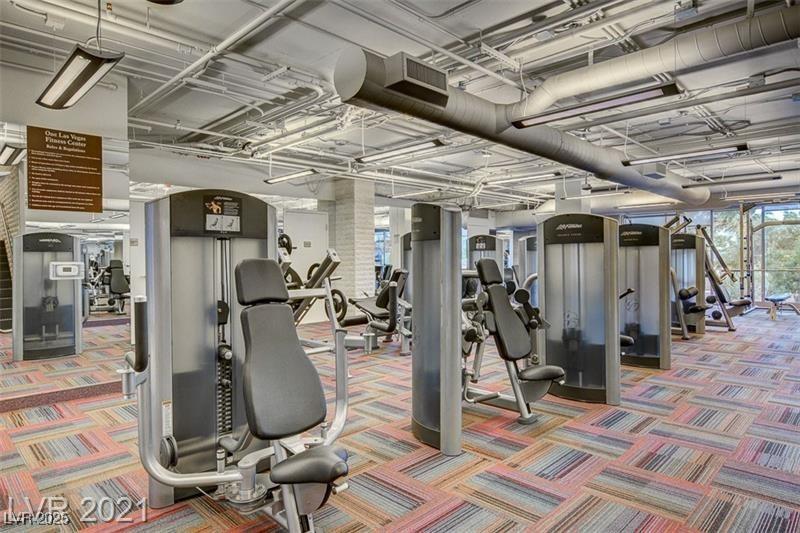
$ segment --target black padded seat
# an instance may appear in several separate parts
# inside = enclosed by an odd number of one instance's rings
[[[348,453],[344,448],[337,446],[318,446],[306,450],[298,454],[294,455],[272,467],[270,474],[271,481],[278,484],[331,483],[348,474]]]
[[[377,319],[389,319],[389,313],[388,309],[380,307],[377,302],[377,297],[370,297],[372,298],[357,299],[349,298],[349,302],[362,311]]]
[[[742,307],[751,305],[751,300],[747,299],[737,299],[732,301],[731,302],[730,300],[729,305],[733,307]]]
[[[626,335],[621,334],[620,337],[620,345],[623,347],[628,347],[632,346],[636,343],[635,342],[634,338]]]
[[[692,305],[688,308],[686,312],[692,314],[703,313],[708,310],[712,308],[712,306],[710,305],[704,305],[706,304],[701,305],[697,304],[699,305]]]
[[[565,374],[564,370],[560,367],[552,365],[542,365],[540,366],[529,366],[518,373],[518,378],[522,381],[556,381],[564,378]]]
[[[791,297],[791,293],[782,293],[780,294],[770,295],[765,298],[768,301],[774,304],[778,304],[783,302],[787,300],[787,299]]]

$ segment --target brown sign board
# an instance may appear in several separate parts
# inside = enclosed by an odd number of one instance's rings
[[[29,209],[81,212],[102,212],[103,188],[102,163],[102,137],[85,134],[32,126],[27,126],[27,192]]]

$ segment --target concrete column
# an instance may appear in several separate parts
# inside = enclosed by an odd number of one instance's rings
[[[576,198],[581,196],[588,195],[588,191],[583,191],[581,188],[583,184],[580,180],[565,181],[555,183],[555,214],[568,213],[591,213],[591,202],[589,198],[584,199]],[[573,199],[562,199],[564,198],[575,198]]]
[[[375,291],[374,256],[375,249],[374,238],[374,182],[341,179],[335,183],[335,214],[331,217],[336,237],[331,241],[343,262],[336,272],[343,277],[337,284],[348,297],[362,297],[364,292],[371,295]]]
[[[408,269],[410,265],[402,265],[402,239],[405,234],[411,232],[411,209],[402,207],[390,207],[389,212],[390,231],[391,241],[391,262],[395,268],[401,267]]]

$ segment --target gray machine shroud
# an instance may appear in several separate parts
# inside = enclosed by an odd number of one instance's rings
[[[13,311],[12,315],[13,357],[15,361],[38,359],[75,355],[82,353],[82,290],[83,272],[80,241],[79,237],[53,232],[37,232],[17,236],[14,241]]]
[[[165,437],[173,436],[177,447],[176,472],[201,472],[215,470],[217,442],[219,438],[228,434],[238,437],[247,427],[242,389],[244,342],[239,318],[241,307],[235,299],[234,266],[246,258],[277,258],[277,225],[275,209],[257,198],[237,192],[222,190],[197,190],[179,193],[147,203],[145,209],[147,289],[151,392],[154,414],[150,433],[156,449],[169,452]],[[162,507],[197,493],[193,490],[168,487],[150,479],[148,499],[152,507]],[[219,300],[227,301],[230,311],[224,333],[234,357],[228,363],[217,355],[220,344],[218,310]],[[265,444],[255,439],[253,443],[238,454],[236,459]]]
[[[618,273],[618,224],[616,220],[592,214],[562,214],[551,217],[538,226],[539,260],[539,304],[543,317],[551,325],[540,332],[540,352],[545,364],[561,366],[567,375],[564,385],[554,383],[549,390],[552,394],[570,399],[618,405],[620,400],[620,355]]]
[[[623,292],[629,288],[635,291],[620,300],[620,321],[621,333],[634,339],[634,344],[625,348],[621,360],[623,364],[669,370],[671,363],[671,319],[670,274],[670,234],[666,227],[643,224],[626,224],[620,226],[619,290]]]
[[[441,450],[444,455],[459,455],[461,451],[461,212],[430,204],[413,204],[412,209],[412,271],[420,274],[414,277],[412,318],[413,328],[412,357],[412,432],[420,441]]]

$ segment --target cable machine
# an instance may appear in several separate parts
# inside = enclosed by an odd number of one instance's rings
[[[13,341],[13,360],[18,361],[76,355],[82,352],[83,293],[84,265],[81,255],[80,239],[70,235],[52,232],[37,232],[15,236],[13,252],[14,258],[12,331]]]
[[[660,226],[640,224],[627,224],[619,226],[620,234],[619,288],[628,288],[630,292],[620,299],[620,319],[621,333],[633,339],[633,344],[625,347],[620,361],[626,365],[665,369],[669,369],[671,364],[670,283],[670,238],[668,229]]]
[[[267,446],[262,441],[245,442],[242,438],[247,432],[243,393],[244,367],[244,339],[239,317],[242,307],[233,296],[234,267],[245,259],[277,257],[277,222],[275,208],[252,196],[228,190],[194,190],[175,194],[147,203],[145,207],[147,304],[150,361],[149,365],[151,405],[158,406],[142,424],[149,424],[150,449],[160,449],[162,465],[178,473],[209,472],[218,468],[220,448],[228,451],[233,461],[249,453]],[[198,494],[195,488],[178,488],[160,483],[151,477],[149,481],[148,502],[154,508],[166,507],[183,498]]]
[[[553,383],[549,389],[552,394],[570,399],[618,405],[620,401],[620,355],[618,278],[619,236],[618,222],[611,218],[588,214],[563,214],[551,217],[538,226],[538,242],[541,248],[539,256],[539,303],[542,318],[550,324],[543,331],[541,358],[544,364],[558,366],[564,369],[566,377],[564,384]]]

